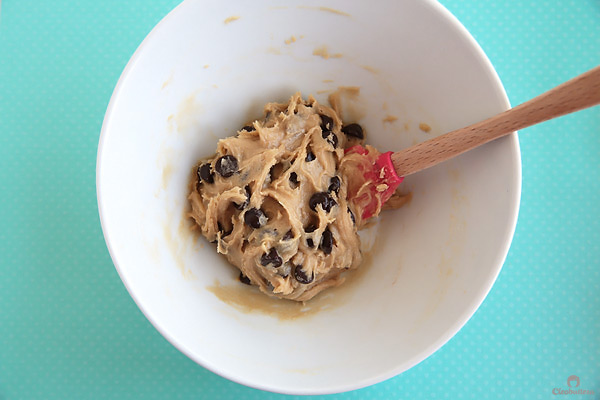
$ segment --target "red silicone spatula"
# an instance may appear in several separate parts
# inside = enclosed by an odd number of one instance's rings
[[[600,65],[518,106],[482,121],[428,140],[400,151],[383,153],[375,161],[371,167],[362,172],[366,179],[374,183],[369,187],[370,193],[362,199],[352,199],[355,203],[361,200],[362,218],[367,219],[374,215],[380,205],[389,199],[405,176],[409,175],[435,165],[486,143],[516,131],[560,116],[591,107],[600,103]],[[360,145],[346,149],[346,154],[358,153],[366,156],[367,150]]]

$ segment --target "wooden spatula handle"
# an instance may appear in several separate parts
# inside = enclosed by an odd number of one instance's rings
[[[485,120],[431,139],[393,154],[391,158],[398,176],[406,176],[437,164],[490,141],[513,132],[544,121],[599,104],[600,100],[600,66],[591,70],[568,81],[516,107]]]

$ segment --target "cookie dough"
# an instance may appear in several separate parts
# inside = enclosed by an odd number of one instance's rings
[[[270,103],[265,106],[265,117],[243,128],[234,136],[219,141],[216,155],[195,165],[190,191],[191,216],[205,237],[216,244],[218,252],[224,255],[230,263],[240,269],[240,281],[259,286],[261,291],[272,296],[299,301],[309,300],[324,289],[339,285],[344,281],[343,272],[358,267],[361,261],[360,244],[357,228],[362,212],[347,200],[347,180],[340,172],[345,147],[362,142],[364,137],[361,127],[355,124],[345,126],[332,108],[320,104],[310,96],[306,102],[297,92],[287,104]]]

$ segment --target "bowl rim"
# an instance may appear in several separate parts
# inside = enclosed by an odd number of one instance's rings
[[[397,367],[382,373],[349,383],[323,388],[313,388],[291,389],[285,387],[254,382],[223,370],[213,363],[195,354],[182,343],[178,342],[172,335],[155,320],[151,312],[133,290],[124,273],[124,267],[120,265],[116,257],[115,245],[108,234],[101,180],[103,161],[103,153],[115,107],[124,84],[148,43],[166,23],[185,10],[185,6],[191,1],[184,0],[175,7],[156,24],[136,49],[123,70],[111,95],[103,121],[99,139],[96,161],[96,192],[99,217],[102,231],[111,259],[120,278],[132,299],[143,314],[159,333],[173,346],[196,363],[214,373],[231,381],[253,388],[270,392],[293,395],[321,395],[347,392],[380,383],[407,371],[431,356],[453,338],[471,318],[487,297],[502,268],[514,237],[520,207],[522,184],[522,168],[521,155],[517,131],[504,138],[509,141],[515,155],[515,179],[512,200],[515,211],[508,221],[504,240],[497,256],[495,269],[491,271],[479,298],[467,307],[456,321],[447,328],[444,334],[418,354]],[[505,110],[510,108],[510,102],[499,76],[483,49],[457,17],[436,0],[423,0],[423,4],[431,8],[445,18],[453,29],[467,41],[481,62],[492,82]]]

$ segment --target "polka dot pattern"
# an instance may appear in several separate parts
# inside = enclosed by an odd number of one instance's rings
[[[2,1],[0,20],[0,399],[175,399],[206,398],[233,399],[284,398],[230,382],[196,365],[169,344],[140,313],[117,276],[102,238],[95,198],[95,158],[102,119],[115,83],[131,54],[154,25],[177,4],[179,0],[117,0],[68,2],[64,0],[34,2]],[[515,239],[498,280],[483,305],[457,336],[427,360],[401,375],[368,388],[322,398],[335,399],[413,399],[552,398],[553,387],[567,388],[567,376],[578,375],[583,389],[600,390],[600,111],[599,107],[521,131],[520,137],[523,165],[523,189],[521,209]],[[528,2],[441,0],[476,38],[498,71],[514,106],[600,63],[600,6],[597,0],[533,0]]]

